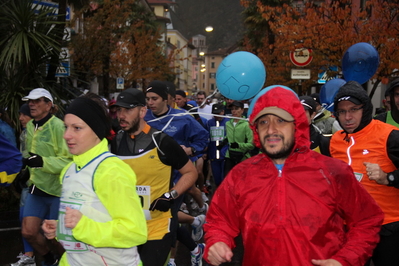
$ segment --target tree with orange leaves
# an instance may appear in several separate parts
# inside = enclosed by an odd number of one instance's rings
[[[72,56],[75,70],[81,75],[82,79],[89,80],[96,76],[102,77],[104,88],[103,92],[106,96],[114,83],[110,82],[118,77],[125,77],[125,87],[135,85],[139,81],[145,82],[146,79],[166,79],[173,74],[168,58],[164,53],[164,50],[159,41],[161,36],[152,14],[137,0],[105,0],[100,4],[92,2],[89,8],[76,15],[77,18],[83,18],[81,24],[82,28],[81,32],[72,38]]]
[[[282,84],[291,86],[298,81],[290,79],[290,69],[297,68],[290,62],[289,53],[300,48],[311,48],[313,52],[313,61],[305,68],[311,70],[312,79],[303,81],[304,89],[316,83],[321,67],[337,66],[341,69],[341,60],[346,50],[355,43],[366,42],[374,46],[380,55],[380,64],[376,73],[373,77],[375,89],[379,82],[387,82],[399,65],[399,52],[397,45],[399,38],[399,3],[395,1],[369,0],[363,9],[355,7],[350,0],[341,0],[337,1],[329,1],[319,6],[309,3],[302,9],[298,10],[288,5],[280,7],[273,7],[257,2],[257,7],[264,20],[268,22],[275,37],[273,44],[265,43],[264,47],[260,47],[256,51],[267,67],[267,84]],[[245,49],[251,50],[252,48],[249,42],[245,42]],[[330,72],[329,76],[335,76],[338,72]]]

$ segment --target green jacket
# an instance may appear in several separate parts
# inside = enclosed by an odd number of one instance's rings
[[[40,155],[43,160],[43,168],[30,168],[30,181],[41,190],[51,195],[60,197],[61,193],[61,186],[59,180],[59,175],[62,170],[71,160],[71,156],[69,152],[65,141],[63,137],[65,127],[63,121],[53,115],[45,124],[35,130],[33,123],[33,120],[29,121],[27,125],[26,146],[27,151]]]
[[[245,153],[244,159],[251,157],[248,152],[254,148],[253,139],[253,134],[249,126],[249,121],[241,119],[237,122],[234,127],[234,119],[232,119],[226,123],[226,137],[229,144],[236,142],[240,147],[235,149],[231,148],[228,148],[232,150]],[[226,154],[226,157],[229,158],[229,149]]]

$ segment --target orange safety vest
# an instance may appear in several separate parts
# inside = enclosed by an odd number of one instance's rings
[[[378,184],[374,181],[369,179],[366,172],[366,167],[362,162],[368,162],[378,164],[385,173],[391,172],[397,169],[388,156],[387,151],[387,140],[390,133],[397,128],[393,126],[377,120],[372,120],[372,122],[360,131],[349,135],[350,142],[343,140],[345,134],[341,134],[342,130],[335,133],[331,138],[330,147],[331,156],[347,163],[351,166],[357,179],[376,201],[383,211],[385,215],[383,224],[399,221],[399,189],[385,185]]]

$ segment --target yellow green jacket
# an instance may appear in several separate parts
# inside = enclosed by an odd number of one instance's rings
[[[61,186],[59,180],[59,175],[62,170],[71,160],[71,156],[69,152],[65,141],[63,137],[65,127],[63,121],[53,115],[43,126],[39,127],[35,130],[33,120],[28,122],[26,130],[26,150],[41,156],[43,160],[43,168],[30,168],[30,182],[43,191],[51,195],[60,197],[61,193]]]
[[[113,220],[106,222],[100,222],[83,215],[79,222],[72,231],[73,237],[77,240],[97,248],[101,248],[105,247],[118,249],[124,249],[129,248],[143,244],[147,241],[147,229],[146,222],[139,198],[136,192],[136,176],[132,169],[125,163],[117,157],[112,156],[105,159],[98,166],[93,177],[93,189]],[[102,142],[83,154],[75,156],[73,156],[73,161],[64,168],[60,175],[61,183],[68,168],[76,165],[77,169],[82,169],[94,159],[101,154],[108,151],[107,140],[103,138]],[[59,265],[68,265],[65,252]]]

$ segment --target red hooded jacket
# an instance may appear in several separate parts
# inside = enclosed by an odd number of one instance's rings
[[[235,245],[234,238],[242,233],[244,248],[243,265],[297,266],[312,265],[311,259],[335,259],[345,266],[362,266],[370,256],[379,239],[378,233],[383,219],[382,211],[371,197],[359,184],[349,166],[341,161],[320,154],[310,150],[309,127],[302,105],[293,91],[278,86],[268,90],[254,100],[250,121],[265,107],[276,106],[289,112],[295,119],[295,145],[280,172],[268,156],[261,154],[244,161],[236,166],[228,175],[214,194],[204,227],[206,232],[205,239],[206,243],[205,258],[208,259],[209,248],[217,242],[223,241],[232,249]],[[260,141],[254,125],[252,125],[255,144],[260,148]],[[344,229],[344,222],[347,226],[347,230]]]

